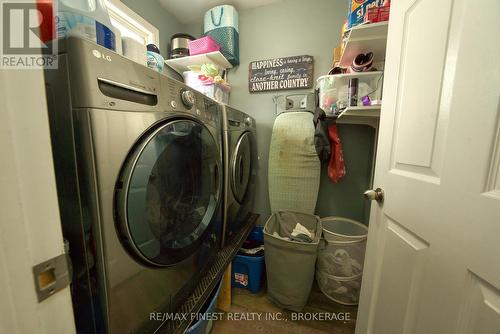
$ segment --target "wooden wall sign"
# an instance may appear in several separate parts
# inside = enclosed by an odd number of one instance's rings
[[[249,64],[249,92],[255,92],[300,89],[305,89],[313,87],[313,57],[306,55],[299,56],[285,57],[266,60],[254,61]]]

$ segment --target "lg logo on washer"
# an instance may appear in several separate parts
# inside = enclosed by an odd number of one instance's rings
[[[102,53],[98,50],[94,49],[92,52],[93,54],[96,58],[100,58],[105,60],[109,62],[111,62],[111,57],[108,55],[104,55],[106,54]]]

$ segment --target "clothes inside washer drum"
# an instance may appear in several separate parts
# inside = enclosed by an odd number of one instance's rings
[[[273,127],[269,155],[268,182],[271,211],[286,210],[310,214],[314,214],[319,189],[321,165],[314,146],[314,135],[313,114],[309,112],[286,112],[277,116]]]

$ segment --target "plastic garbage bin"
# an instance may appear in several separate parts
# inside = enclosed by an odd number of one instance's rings
[[[232,287],[246,288],[253,293],[257,293],[261,290],[264,270],[264,251],[261,249],[264,242],[263,239],[263,226],[255,226],[249,235],[242,248],[236,256],[232,263]],[[252,250],[252,252],[248,252],[248,250]]]
[[[270,216],[264,227],[264,241],[267,278],[268,298],[280,307],[299,312],[303,309],[308,299],[314,278],[315,266],[317,251],[322,229],[319,217],[308,214],[286,211],[278,211]],[[307,229],[311,234],[312,242],[296,241],[291,239],[293,231],[299,223]]]
[[[262,286],[262,280],[264,265],[264,256],[254,257],[242,255],[236,255],[236,256],[232,263],[232,286],[240,288],[246,288],[253,293],[258,293]]]

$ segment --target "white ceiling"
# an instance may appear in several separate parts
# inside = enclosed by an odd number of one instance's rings
[[[170,13],[176,17],[181,23],[186,24],[198,22],[203,18],[205,12],[212,7],[223,4],[229,4],[234,6],[238,11],[250,8],[258,7],[281,1],[283,0],[158,0],[163,7]]]

